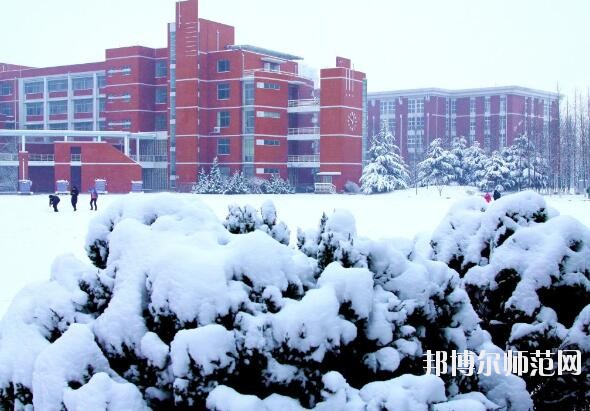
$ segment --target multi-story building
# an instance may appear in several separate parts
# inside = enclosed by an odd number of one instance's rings
[[[55,180],[66,179],[86,190],[96,178],[105,178],[111,192],[128,192],[133,180],[142,180],[147,190],[185,190],[194,183],[201,168],[208,169],[217,157],[222,173],[229,175],[240,170],[248,177],[268,178],[277,174],[303,189],[320,182],[333,185],[340,190],[347,180],[358,181],[362,167],[362,150],[366,135],[366,79],[363,73],[353,70],[349,60],[338,57],[335,67],[320,70],[320,90],[316,89],[313,80],[299,74],[299,57],[258,47],[234,44],[234,27],[199,18],[198,0],[185,0],[176,3],[176,21],[168,26],[168,47],[159,49],[136,46],[106,50],[104,62],[45,68],[37,68],[0,64],[0,167],[33,181],[33,191],[54,191]]]
[[[525,133],[539,147],[549,152],[557,148],[559,128],[559,94],[514,86],[459,90],[448,90],[433,88],[370,93],[368,97],[368,136],[376,134],[384,124],[392,131],[404,157],[411,162],[422,158],[432,140],[440,137],[447,145],[453,137],[462,136],[471,144],[477,140],[481,147],[488,152],[493,151],[512,144],[513,139]]]

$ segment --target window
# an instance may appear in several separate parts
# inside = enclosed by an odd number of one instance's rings
[[[78,78],[74,78],[72,81],[72,86],[73,90],[91,90],[93,87],[93,78],[91,77],[80,77]]]
[[[221,112],[217,112],[217,126],[220,127],[229,127],[230,123],[230,113],[227,111],[219,111]]]
[[[99,98],[98,103],[99,101],[99,113],[105,112],[106,110],[106,102],[105,98]]]
[[[43,130],[43,124],[28,124],[27,126],[26,124],[26,129],[29,130]]]
[[[252,109],[248,109],[244,111],[244,134],[250,134],[254,133],[255,125],[255,121],[254,110]]]
[[[470,135],[475,135],[476,123],[475,119],[476,118],[472,117],[470,119]]]
[[[167,119],[166,114],[156,114],[155,117],[155,130],[158,131],[166,131],[167,129]]]
[[[4,115],[5,116],[13,116],[13,105],[10,103],[0,103],[0,114]]]
[[[93,111],[93,103],[92,99],[83,99],[81,100],[74,100],[74,113],[92,113]]]
[[[218,60],[217,63],[217,71],[218,73],[225,72],[229,72],[230,70],[230,64],[229,60],[224,59],[222,60]]]
[[[396,124],[396,122],[394,118],[392,119],[387,120],[387,125],[388,129],[390,132],[395,134]]]
[[[50,115],[54,115],[67,114],[67,102],[66,100],[62,100],[60,101],[50,101],[49,104],[49,113]]]
[[[254,85],[252,81],[246,81],[248,82],[244,82],[244,104],[247,105],[252,105],[254,102]]]
[[[269,139],[264,139],[263,141],[263,145],[268,146],[278,146],[280,145],[280,141],[279,140]]]
[[[229,99],[230,95],[230,85],[227,83],[221,83],[217,85],[217,96],[218,100],[225,100]]]
[[[490,97],[485,97],[485,113],[489,115],[491,108]]]
[[[29,116],[39,116],[43,115],[43,103],[39,102],[37,103],[28,103],[24,106],[26,106],[26,115]]]
[[[261,118],[269,118],[278,119],[280,118],[280,114],[279,112],[263,111],[256,111],[256,117]]]
[[[264,70],[266,71],[275,72],[279,72],[280,70],[280,65],[279,63],[269,62],[264,62]]]
[[[263,174],[279,174],[279,169],[277,168],[263,168]]]
[[[92,122],[78,122],[73,124],[74,128],[74,130],[83,131],[89,131],[93,130],[93,126]]]
[[[44,88],[43,82],[40,81],[38,82],[25,83],[25,94],[36,94],[43,93],[43,86]]]
[[[165,104],[167,100],[167,88],[165,87],[157,87],[155,90],[155,103],[158,104]]]
[[[66,123],[53,123],[49,124],[49,129],[52,130],[67,130],[68,128],[68,124]]]
[[[130,75],[131,73],[131,67],[129,66],[122,66],[121,68],[115,69],[115,68],[107,70],[107,75],[111,76],[119,73],[125,75]]]
[[[230,176],[230,167],[228,166],[219,166],[218,168],[221,176],[225,178],[229,178]]]
[[[57,79],[53,80],[49,80],[48,83],[48,91],[51,92],[60,92],[67,91],[68,87],[68,80],[66,79]]]
[[[98,75],[97,78],[97,82],[98,88],[104,88],[106,85],[106,77],[103,75]]]
[[[423,113],[424,111],[424,99],[417,99],[416,105],[416,109],[417,113]]]
[[[111,128],[131,129],[131,121],[129,120],[123,120],[119,121],[113,121],[108,123],[108,127]]]
[[[98,130],[103,131],[107,130],[107,126],[105,121],[99,121],[98,124]]]
[[[505,113],[506,111],[506,97],[504,96],[502,96],[500,102],[500,113]]]
[[[380,114],[383,115],[395,115],[395,102],[393,101],[383,101],[381,102],[380,103]]]
[[[217,142],[217,154],[220,155],[229,155],[230,153],[230,142],[229,138],[219,138]]]
[[[485,135],[489,135],[491,134],[490,119],[491,118],[485,118],[484,121],[484,133]]]
[[[4,96],[11,95],[12,93],[12,84],[9,82],[0,82],[0,96]]]
[[[242,157],[244,162],[253,162],[254,160],[254,136],[244,136],[243,138],[242,153]]]
[[[130,102],[131,98],[130,94],[128,93],[124,94],[118,95],[113,95],[111,94],[107,95],[107,99],[110,100],[121,100],[124,102]]]
[[[416,100],[414,99],[408,99],[408,112],[410,113],[414,113],[416,110]]]
[[[280,90],[280,85],[279,83],[267,82],[257,82],[257,88],[264,89]]]
[[[167,61],[165,60],[157,60],[155,66],[155,77],[158,78],[166,77],[167,75]]]
[[[451,102],[451,115],[456,115],[456,99],[452,99]]]
[[[470,115],[475,115],[476,107],[476,103],[475,98],[470,98]]]

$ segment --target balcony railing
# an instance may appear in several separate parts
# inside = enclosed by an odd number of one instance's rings
[[[288,158],[288,162],[291,163],[308,163],[312,162],[315,163],[319,163],[320,159],[320,155],[318,154],[315,154],[311,155],[289,155]]]
[[[18,161],[18,154],[8,153],[0,153],[0,161]]]
[[[320,131],[320,127],[302,127],[298,128],[288,128],[288,135],[299,135],[310,134],[319,135]]]
[[[288,100],[288,107],[297,107],[310,106],[314,106],[319,104],[319,99],[315,98],[311,99],[306,99],[292,100]]]
[[[277,74],[292,77],[301,78],[312,81],[309,77],[302,75],[298,73],[288,72],[283,71],[260,68],[261,69],[256,69],[244,70],[243,72],[243,76],[246,77],[250,77],[255,75],[255,73],[262,73],[266,74],[268,73],[273,74]]]
[[[50,162],[54,161],[54,155],[52,154],[29,154],[29,161],[32,162]]]

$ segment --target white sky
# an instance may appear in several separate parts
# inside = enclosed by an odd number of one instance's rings
[[[290,1],[268,0],[200,0],[200,17],[236,26],[236,43],[256,45],[303,56],[306,64],[318,68],[334,65],[336,55],[352,58],[356,68],[367,73],[369,91],[424,87],[463,88],[502,85],[517,85],[554,91],[558,82],[562,92],[571,94],[575,87],[586,95],[590,82],[590,0],[304,0]],[[103,60],[105,48],[139,44],[152,47],[163,47],[166,43],[166,23],[174,20],[174,0],[3,0],[0,7],[2,19],[0,26],[0,62],[37,66],[41,67]]]

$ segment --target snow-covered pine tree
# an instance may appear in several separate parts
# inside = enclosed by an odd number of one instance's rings
[[[407,188],[409,179],[407,167],[401,155],[399,149],[395,144],[394,137],[384,121],[381,130],[378,134],[373,137],[369,151],[369,163],[364,167],[360,181],[362,191],[367,194],[393,191],[396,189]]]
[[[484,151],[480,147],[479,142],[475,141],[471,146],[466,149],[463,157],[464,165],[463,172],[464,180],[464,184],[476,186],[479,186],[480,181],[484,178],[486,165],[488,159]]]
[[[467,182],[468,178],[468,175],[466,171],[466,163],[467,142],[465,138],[461,136],[452,139],[451,146],[451,152],[454,161],[453,165],[455,172],[454,181],[462,185],[468,184]]]
[[[209,175],[202,167],[199,173],[197,182],[193,187],[192,192],[198,194],[204,194],[208,193],[210,189]]]
[[[422,185],[435,185],[438,189],[441,196],[443,186],[448,184],[453,181],[455,175],[454,162],[454,157],[451,152],[443,148],[441,139],[437,138],[431,142],[427,154],[427,158],[418,164],[419,176],[418,175],[419,181]]]
[[[225,190],[225,194],[246,194],[250,193],[250,188],[249,190],[248,182],[241,171],[236,171],[228,181]]]
[[[480,189],[488,191],[494,190],[498,185],[503,187],[505,189],[511,188],[513,185],[512,177],[504,156],[502,156],[499,152],[495,151],[488,159],[485,166],[485,171],[482,179],[480,180],[478,185]]]
[[[280,176],[273,174],[270,179],[262,184],[262,189],[264,193],[269,194],[291,194],[295,193],[295,188],[287,181],[283,180]]]
[[[210,190],[209,193],[216,194],[224,194],[226,189],[226,179],[222,175],[219,166],[217,157],[215,157],[213,163],[209,172],[209,186]]]

